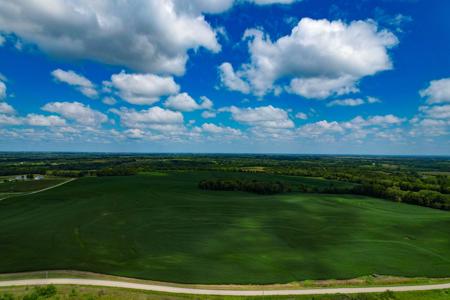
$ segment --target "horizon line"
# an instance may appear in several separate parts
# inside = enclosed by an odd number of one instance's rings
[[[21,150],[0,150],[0,154],[9,153],[13,154],[24,153],[32,153],[37,154],[41,153],[58,154],[98,154],[139,155],[211,155],[254,155],[277,156],[358,156],[365,157],[363,156],[395,157],[439,157],[450,158],[450,154],[379,154],[357,153],[341,153],[343,154],[335,153],[292,153],[270,152],[175,152],[141,152],[119,151],[71,151],[45,150],[29,150],[25,151]]]

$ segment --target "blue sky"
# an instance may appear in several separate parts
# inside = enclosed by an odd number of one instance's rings
[[[450,2],[443,0],[374,0],[370,1],[330,0],[150,0],[126,1],[0,0],[0,150],[8,151],[215,152],[365,154],[397,154],[450,155],[450,110]]]

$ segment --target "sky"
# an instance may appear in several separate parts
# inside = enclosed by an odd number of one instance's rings
[[[0,0],[0,151],[179,152],[248,153],[450,155],[450,0],[242,0]]]

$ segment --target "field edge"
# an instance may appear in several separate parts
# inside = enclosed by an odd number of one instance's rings
[[[374,287],[394,287],[420,285],[450,284],[450,277],[438,278],[417,277],[413,278],[381,275],[360,277],[346,280],[338,280],[334,279],[324,280],[308,280],[295,282],[275,284],[251,284],[247,285],[237,284],[189,284],[149,280],[90,272],[71,270],[46,270],[42,271],[7,273],[0,274],[0,283],[7,281],[35,279],[81,279],[104,280],[129,283],[145,284],[166,287],[201,289],[228,290],[247,290],[249,291],[262,289],[267,290],[281,290],[335,288],[351,288]]]

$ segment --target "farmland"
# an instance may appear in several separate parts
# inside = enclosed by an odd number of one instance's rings
[[[282,283],[302,280],[351,278],[373,274],[404,276],[447,277],[450,273],[450,243],[449,238],[450,214],[446,211],[394,202],[364,196],[290,192],[274,195],[260,195],[236,191],[216,191],[202,190],[197,187],[199,181],[209,178],[255,178],[259,180],[279,180],[291,184],[326,185],[339,183],[321,178],[267,174],[255,174],[215,171],[159,171],[130,176],[84,177],[57,188],[40,193],[3,200],[0,204],[0,256],[0,273],[52,269],[72,269],[154,280],[187,283],[221,284],[226,283],[253,284]]]

